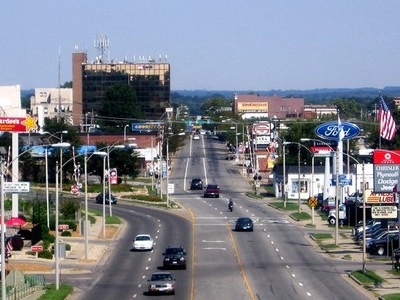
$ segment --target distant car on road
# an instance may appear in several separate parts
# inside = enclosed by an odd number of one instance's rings
[[[112,194],[106,193],[105,196],[105,204],[109,204],[109,200],[111,203],[112,204],[117,204],[117,198]],[[96,196],[96,203],[101,204],[103,203],[103,193],[101,193]]]
[[[235,231],[253,231],[253,222],[250,218],[246,217],[241,217],[237,219],[235,226]]]
[[[199,178],[193,178],[191,182],[190,189],[193,190],[203,190],[203,181]]]
[[[153,250],[154,242],[150,235],[148,234],[137,234],[133,241],[133,249],[134,251],[139,250]]]
[[[151,294],[170,294],[175,295],[175,290],[176,280],[175,280],[170,272],[155,272],[157,273],[153,273],[148,281],[148,293]]]
[[[220,194],[220,189],[218,185],[216,184],[208,184],[205,189],[204,192],[204,196],[205,198],[212,197],[219,198]]]
[[[199,140],[200,138],[201,137],[197,134],[196,133],[193,137],[193,140]]]

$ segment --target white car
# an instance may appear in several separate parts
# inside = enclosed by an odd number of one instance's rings
[[[200,136],[196,134],[193,136],[193,140],[199,140],[200,138]]]
[[[133,250],[153,250],[154,242],[150,235],[146,234],[138,234],[140,235],[136,235],[135,239],[133,241]]]

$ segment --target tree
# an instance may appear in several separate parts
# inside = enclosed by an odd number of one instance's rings
[[[134,90],[131,86],[124,84],[118,84],[108,89],[102,102],[99,112],[103,119],[102,124],[109,127],[122,127],[126,125],[127,119],[140,119],[144,117],[141,111],[137,96]]]

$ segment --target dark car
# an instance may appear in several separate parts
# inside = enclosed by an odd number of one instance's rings
[[[105,204],[109,204],[109,199],[111,203],[112,204],[117,204],[117,200],[115,196],[112,194],[106,193],[105,196]],[[96,196],[96,203],[101,204],[103,203],[103,193],[101,193]]]
[[[164,269],[173,268],[179,268],[186,269],[186,251],[181,247],[167,247],[164,252],[163,255],[164,256],[163,263],[163,267]]]
[[[208,184],[205,189],[204,192],[204,196],[205,198],[212,197],[219,198],[220,194],[220,189],[218,185],[214,184]]]
[[[369,254],[376,254],[381,256],[386,255],[391,255],[393,251],[391,250],[396,249],[400,246],[399,243],[399,233],[397,232],[395,233],[390,233],[384,237],[380,239],[375,239],[370,241],[368,249]]]
[[[242,217],[237,219],[235,227],[235,231],[253,231],[253,222],[250,218],[246,217]]]
[[[193,178],[191,182],[190,189],[193,190],[202,190],[203,188],[203,181],[199,178]]]

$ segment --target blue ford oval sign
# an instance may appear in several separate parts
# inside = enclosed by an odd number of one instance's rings
[[[318,126],[315,130],[316,135],[321,138],[323,139],[339,141],[339,131],[338,122],[327,122],[329,123],[324,123]],[[356,136],[360,133],[360,128],[356,125],[352,123],[344,122],[341,123],[344,132],[344,136],[343,140],[346,140],[352,138]]]

